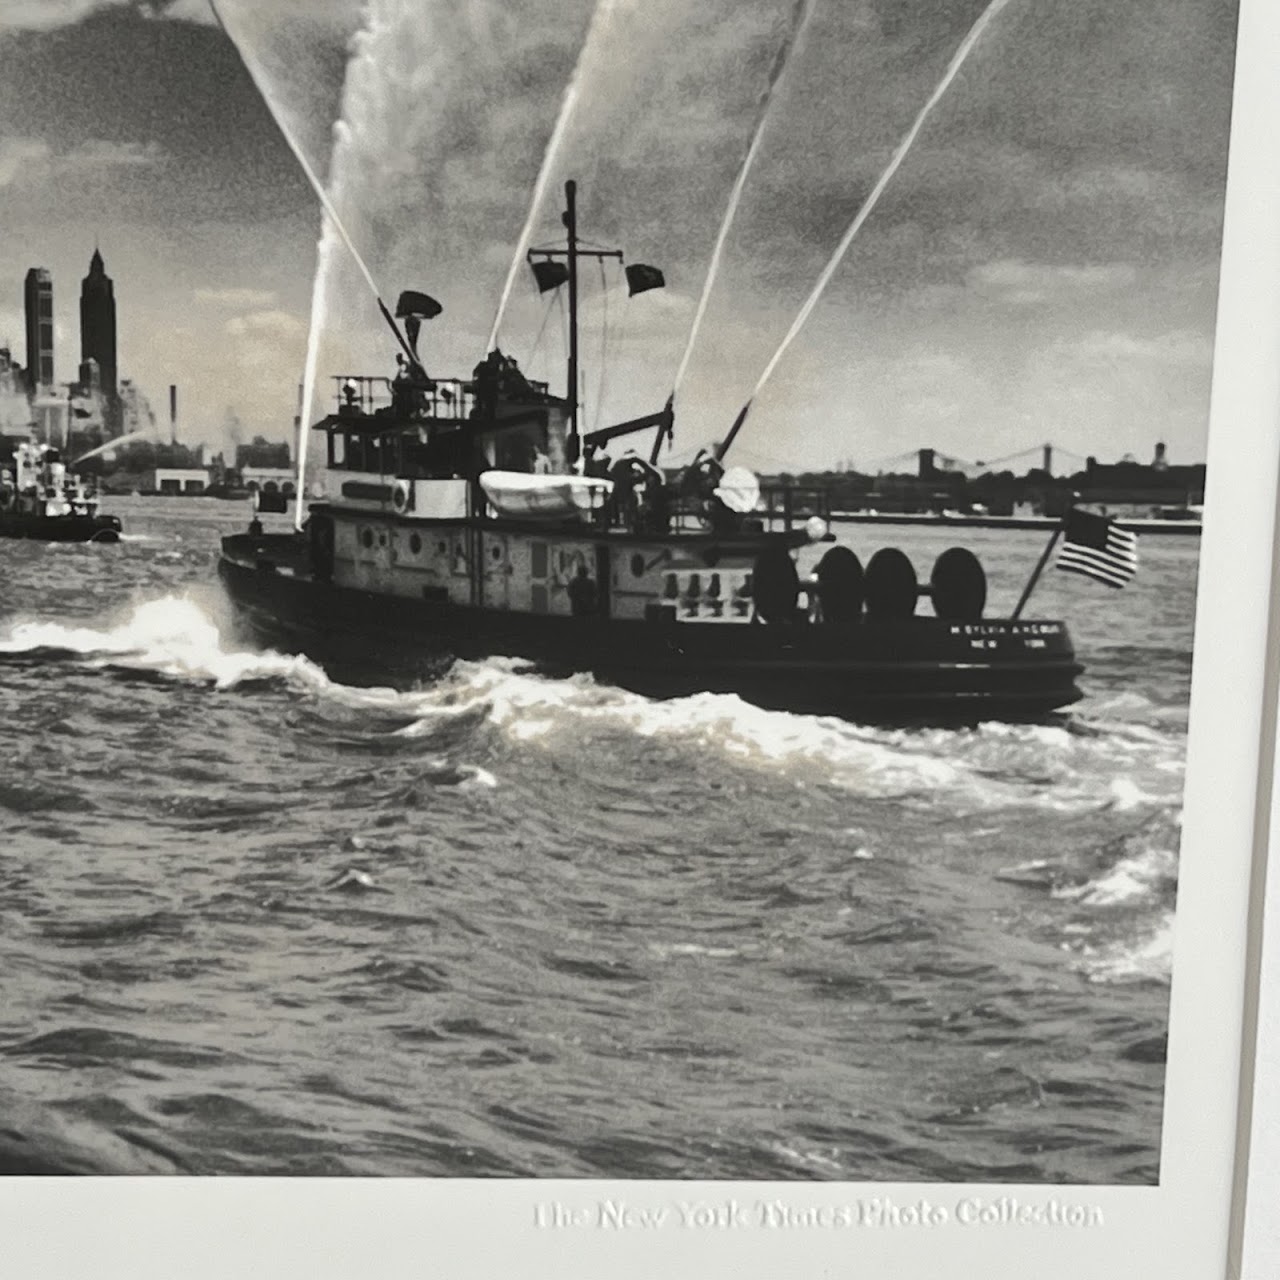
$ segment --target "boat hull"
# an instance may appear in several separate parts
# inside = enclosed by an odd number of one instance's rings
[[[328,584],[282,570],[267,559],[251,565],[223,554],[218,570],[228,594],[256,639],[284,651],[305,653],[346,683],[412,682],[441,675],[452,658],[515,657],[552,676],[582,671],[649,697],[679,697],[703,692],[731,693],[763,708],[881,723],[1040,720],[1082,697],[1074,681],[1081,671],[1062,623],[996,620],[964,625],[927,617],[846,625],[724,625],[544,615],[468,607],[445,601],[412,599]]]
[[[119,542],[122,526],[118,517],[99,515],[69,515],[49,516],[26,513],[0,512],[0,537],[53,542]]]

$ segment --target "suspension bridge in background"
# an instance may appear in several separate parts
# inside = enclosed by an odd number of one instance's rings
[[[1063,460],[1070,464],[1059,474],[1072,474],[1082,469],[1089,459],[1085,456],[1050,441],[990,459],[969,460],[949,455],[938,450],[927,448],[908,450],[873,461],[865,468],[848,468],[870,474],[894,474],[909,470],[922,476],[940,473],[960,473],[972,478],[1001,471],[1028,471],[1038,469],[1053,477],[1055,465],[1062,469]]]

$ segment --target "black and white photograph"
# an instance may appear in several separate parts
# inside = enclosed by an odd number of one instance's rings
[[[1226,0],[0,0],[0,1172],[17,1174],[973,1184],[996,1188],[942,1212],[993,1222],[1012,1185],[1045,1189],[1031,1212],[1086,1230],[1096,1210],[1073,1187],[1159,1187],[1202,531],[1220,517],[1206,492],[1238,12]],[[786,1217],[781,1199],[741,1208]]]

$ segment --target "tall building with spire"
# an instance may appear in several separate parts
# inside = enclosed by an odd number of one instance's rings
[[[101,391],[109,403],[116,402],[118,394],[116,313],[113,282],[107,274],[101,252],[95,247],[88,274],[83,280],[80,301],[81,362],[96,361],[99,373]]]
[[[45,268],[33,267],[26,273],[24,291],[26,334],[26,378],[28,392],[33,395],[52,388],[54,383],[54,330],[52,280],[50,272]]]

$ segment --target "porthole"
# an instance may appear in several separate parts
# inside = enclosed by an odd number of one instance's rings
[[[422,540],[420,535],[416,531],[410,535],[409,544],[411,552],[415,555],[419,554],[422,549]]]
[[[361,531],[360,538],[361,544],[367,549],[371,548],[373,544],[373,535],[372,530],[366,528]]]
[[[645,560],[643,554],[637,553],[632,556],[630,565],[633,576],[638,578],[643,576],[645,569]]]
[[[437,549],[437,555],[444,556],[447,552],[447,545],[445,541],[442,540],[438,542]],[[457,554],[461,555],[461,549],[459,546]]]
[[[491,550],[491,557],[496,562],[502,559],[502,546],[496,543]]]

